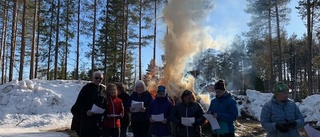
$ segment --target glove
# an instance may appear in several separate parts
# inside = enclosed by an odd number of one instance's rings
[[[193,127],[197,127],[199,124],[196,120],[192,125]]]
[[[287,127],[292,128],[296,128],[297,124],[297,122],[295,121],[289,121],[291,122],[287,122],[286,125]]]
[[[276,123],[276,126],[275,124],[276,129],[283,133],[285,133],[289,131],[289,129],[286,125],[285,123]]]

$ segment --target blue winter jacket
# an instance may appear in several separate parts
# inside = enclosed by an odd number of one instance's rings
[[[144,106],[148,111],[148,107],[151,101],[152,101],[152,97],[150,93],[147,91],[144,92],[140,94],[142,95],[140,96],[139,97],[137,92],[133,92],[130,96],[128,101],[126,105],[127,105],[127,108],[130,108],[131,106],[132,101],[143,102],[144,102]],[[142,122],[149,121],[149,118],[148,120],[146,113],[147,115],[147,111],[145,112],[137,112],[131,113],[131,122]]]
[[[158,136],[167,136],[171,135],[171,129],[170,122],[170,118],[169,118],[172,107],[173,107],[171,102],[167,96],[165,97],[157,97],[152,101],[151,102],[148,108],[147,115],[149,118],[150,120],[151,115],[157,115],[163,113],[165,119],[166,118],[168,123],[164,124],[160,122],[155,122],[151,123],[151,133]]]
[[[272,99],[265,103],[263,107],[261,112],[260,119],[262,127],[266,130],[267,134],[267,137],[300,137],[300,135],[298,131],[298,129],[303,127],[304,125],[304,118],[296,104],[292,101],[291,100],[287,100],[284,102],[280,102],[275,99],[275,97],[272,97]],[[285,120],[292,121],[296,121],[298,125],[294,128],[290,128],[289,132],[285,133],[276,130],[275,125],[277,123],[284,123],[287,121]]]
[[[232,98],[231,94],[226,91],[224,95],[220,97],[217,97],[217,96],[213,99],[211,101],[208,111],[209,112],[212,114],[217,113],[217,120],[219,124],[220,127],[221,128],[213,131],[214,134],[218,134],[235,133],[234,122],[236,119],[238,115],[238,110],[236,101]]]

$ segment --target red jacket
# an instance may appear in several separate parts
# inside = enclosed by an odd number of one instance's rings
[[[123,117],[124,111],[124,109],[123,104],[121,99],[117,97],[111,97],[109,96],[107,100],[107,104],[106,108],[107,112],[107,116],[108,115],[110,116],[107,118],[105,118],[104,124],[104,128],[119,128],[121,127],[120,122],[120,117]],[[122,115],[119,117],[112,117],[109,115]]]

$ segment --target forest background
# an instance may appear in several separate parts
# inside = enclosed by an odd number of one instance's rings
[[[50,80],[59,79],[76,79],[89,80],[93,71],[100,70],[104,72],[104,83],[123,81],[130,88],[137,79],[148,81],[161,78],[161,72],[166,66],[166,55],[156,55],[162,43],[158,38],[168,34],[166,20],[161,14],[164,7],[173,0],[113,0],[108,1],[100,0],[0,0],[0,50],[1,84],[14,80],[31,79],[37,78]],[[300,100],[308,96],[319,92],[320,87],[319,24],[320,2],[316,0],[300,0],[296,1],[282,0],[247,0],[244,9],[245,13],[249,15],[246,30],[232,38],[227,47],[221,50],[210,48],[197,53],[191,63],[193,67],[185,72],[201,79],[205,85],[217,79],[225,79],[228,83],[228,89],[243,92],[247,89],[253,89],[263,92],[271,92],[273,83],[277,81],[283,81],[289,85],[296,100]],[[290,21],[290,14],[295,11],[305,26],[306,33],[301,35],[289,34],[287,28]],[[196,2],[206,10],[213,11],[222,2],[207,0],[200,0]],[[152,53],[152,58],[147,58],[148,64],[144,67],[143,62],[146,47],[148,53]],[[295,7],[290,6],[294,3]]]

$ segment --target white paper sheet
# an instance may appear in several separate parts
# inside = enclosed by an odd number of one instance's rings
[[[132,112],[138,112],[143,108],[144,104],[144,102],[140,102],[136,101],[133,100],[131,104],[131,107],[134,107],[136,109]]]
[[[160,122],[164,120],[164,115],[162,112],[161,114],[155,115],[151,115],[152,120],[157,121],[155,122]]]
[[[208,120],[210,124],[212,129],[215,130],[216,129],[220,129],[219,123],[217,122],[216,118],[214,118],[212,114],[204,114],[203,116]]]
[[[307,133],[309,137],[319,137],[320,135],[320,131],[313,128],[308,124],[307,123],[304,127],[304,128]]]
[[[181,123],[186,126],[192,126],[192,125],[195,121],[195,117],[181,117]]]
[[[91,109],[91,113],[92,112],[96,114],[100,114],[104,113],[105,109],[99,107],[94,104],[93,105]]]

